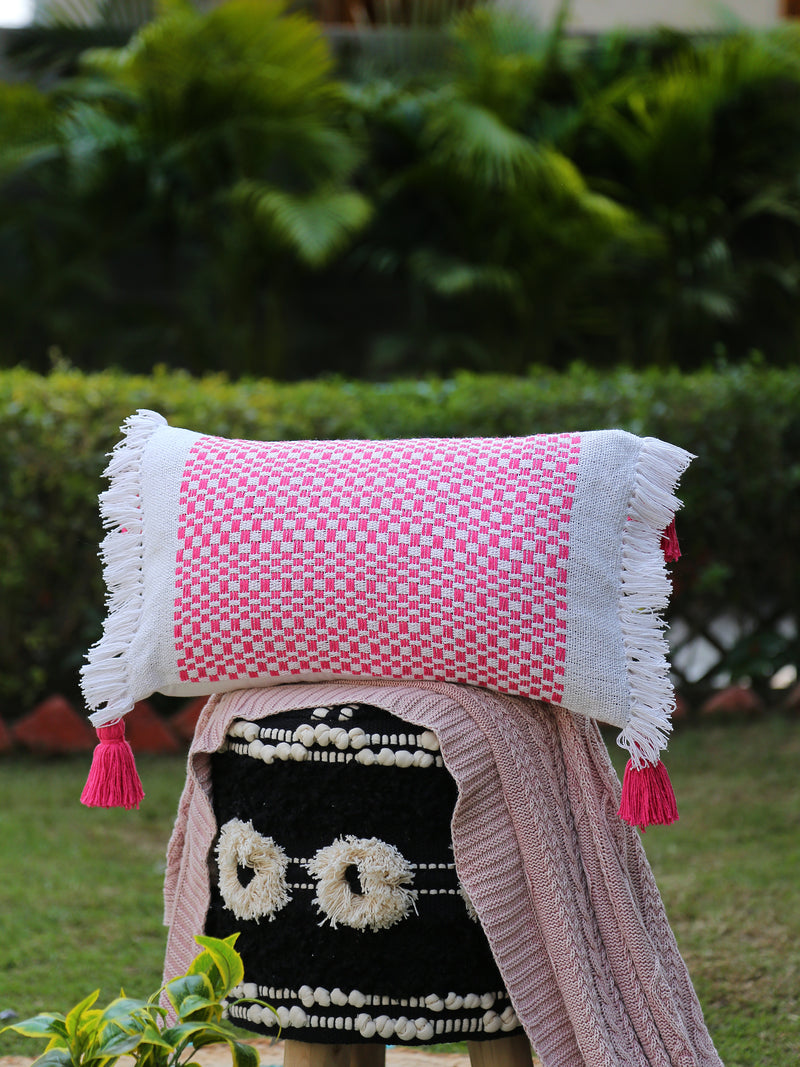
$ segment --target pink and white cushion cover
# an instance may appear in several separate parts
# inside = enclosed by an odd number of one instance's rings
[[[672,491],[692,456],[674,445],[616,430],[509,438],[268,442],[229,440],[170,427],[159,414],[143,410],[128,419],[106,472],[111,486],[100,498],[107,533],[102,546],[110,608],[102,638],[89,653],[82,681],[95,726],[111,723],[153,692],[188,696],[296,681],[370,677],[455,682],[543,699],[617,726],[636,767],[655,763],[669,733],[673,702],[661,613],[671,589],[660,542],[679,504]]]

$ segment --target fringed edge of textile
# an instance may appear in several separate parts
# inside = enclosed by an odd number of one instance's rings
[[[87,705],[95,711],[89,718],[95,727],[102,727],[117,720],[131,710],[135,701],[130,689],[127,654],[139,627],[143,609],[144,589],[143,566],[144,542],[144,519],[142,509],[142,462],[145,449],[155,431],[168,423],[159,413],[141,408],[136,414],[127,418],[122,427],[123,437],[114,448],[104,474],[110,481],[109,489],[100,494],[100,513],[104,528],[108,531],[100,546],[108,612],[102,637],[89,651],[86,664],[81,671],[81,685]]]
[[[660,751],[665,747],[672,728],[671,716],[675,706],[675,698],[668,665],[668,647],[664,634],[664,621],[661,613],[668,603],[671,583],[666,567],[662,539],[681,504],[674,491],[681,476],[695,456],[678,447],[650,437],[643,440],[634,475],[634,483],[622,545],[622,562],[619,613],[628,673],[630,718],[616,741],[629,752],[635,770],[658,764]]]

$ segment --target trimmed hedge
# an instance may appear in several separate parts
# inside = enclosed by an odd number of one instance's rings
[[[684,617],[706,619],[724,611],[795,617],[800,595],[800,370],[769,368],[754,363],[688,375],[657,371],[600,373],[579,365],[562,374],[539,369],[524,378],[461,375],[453,379],[371,384],[341,380],[283,384],[261,380],[229,381],[219,376],[195,379],[186,374],[162,371],[146,378],[109,371],[89,376],[65,367],[44,377],[21,369],[0,372],[0,713],[12,719],[54,689],[78,700],[77,672],[87,648],[99,637],[104,609],[97,547],[101,534],[96,498],[107,453],[117,440],[121,421],[140,406],[158,409],[174,424],[228,436],[271,439],[499,435],[617,427],[670,440],[698,454],[681,487],[686,506],[678,525],[685,556],[677,569],[674,611]],[[797,662],[797,642],[783,640],[761,668],[763,649],[737,667],[759,684],[786,662]]]

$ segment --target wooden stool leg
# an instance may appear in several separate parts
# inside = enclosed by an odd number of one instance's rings
[[[384,1044],[345,1044],[337,1045],[318,1043],[306,1043],[287,1039],[284,1049],[284,1067],[384,1067],[386,1049]]]
[[[386,1059],[386,1046],[382,1044],[354,1044],[349,1046],[350,1050],[350,1067],[384,1067]]]
[[[291,1040],[286,1040],[284,1050],[284,1067],[349,1067],[350,1053],[349,1047],[345,1045],[334,1045],[302,1042]]]
[[[471,1067],[532,1067],[532,1052],[529,1040],[523,1032],[506,1038],[483,1041],[471,1041],[467,1042]]]

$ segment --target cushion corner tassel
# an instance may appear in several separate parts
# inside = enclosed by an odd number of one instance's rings
[[[678,562],[682,555],[676,529],[675,519],[673,518],[663,533],[661,542],[665,560],[666,563]]]
[[[679,820],[675,795],[665,764],[660,760],[654,763],[642,763],[637,767],[633,759],[630,759],[626,766],[623,779],[621,800],[619,815],[623,821],[644,831],[651,825],[669,825]]]
[[[137,808],[144,797],[144,792],[136,767],[133,752],[125,737],[125,722],[121,720],[96,728],[99,742],[94,751],[92,763],[86,784],[79,800],[88,807],[121,807],[126,809]]]

